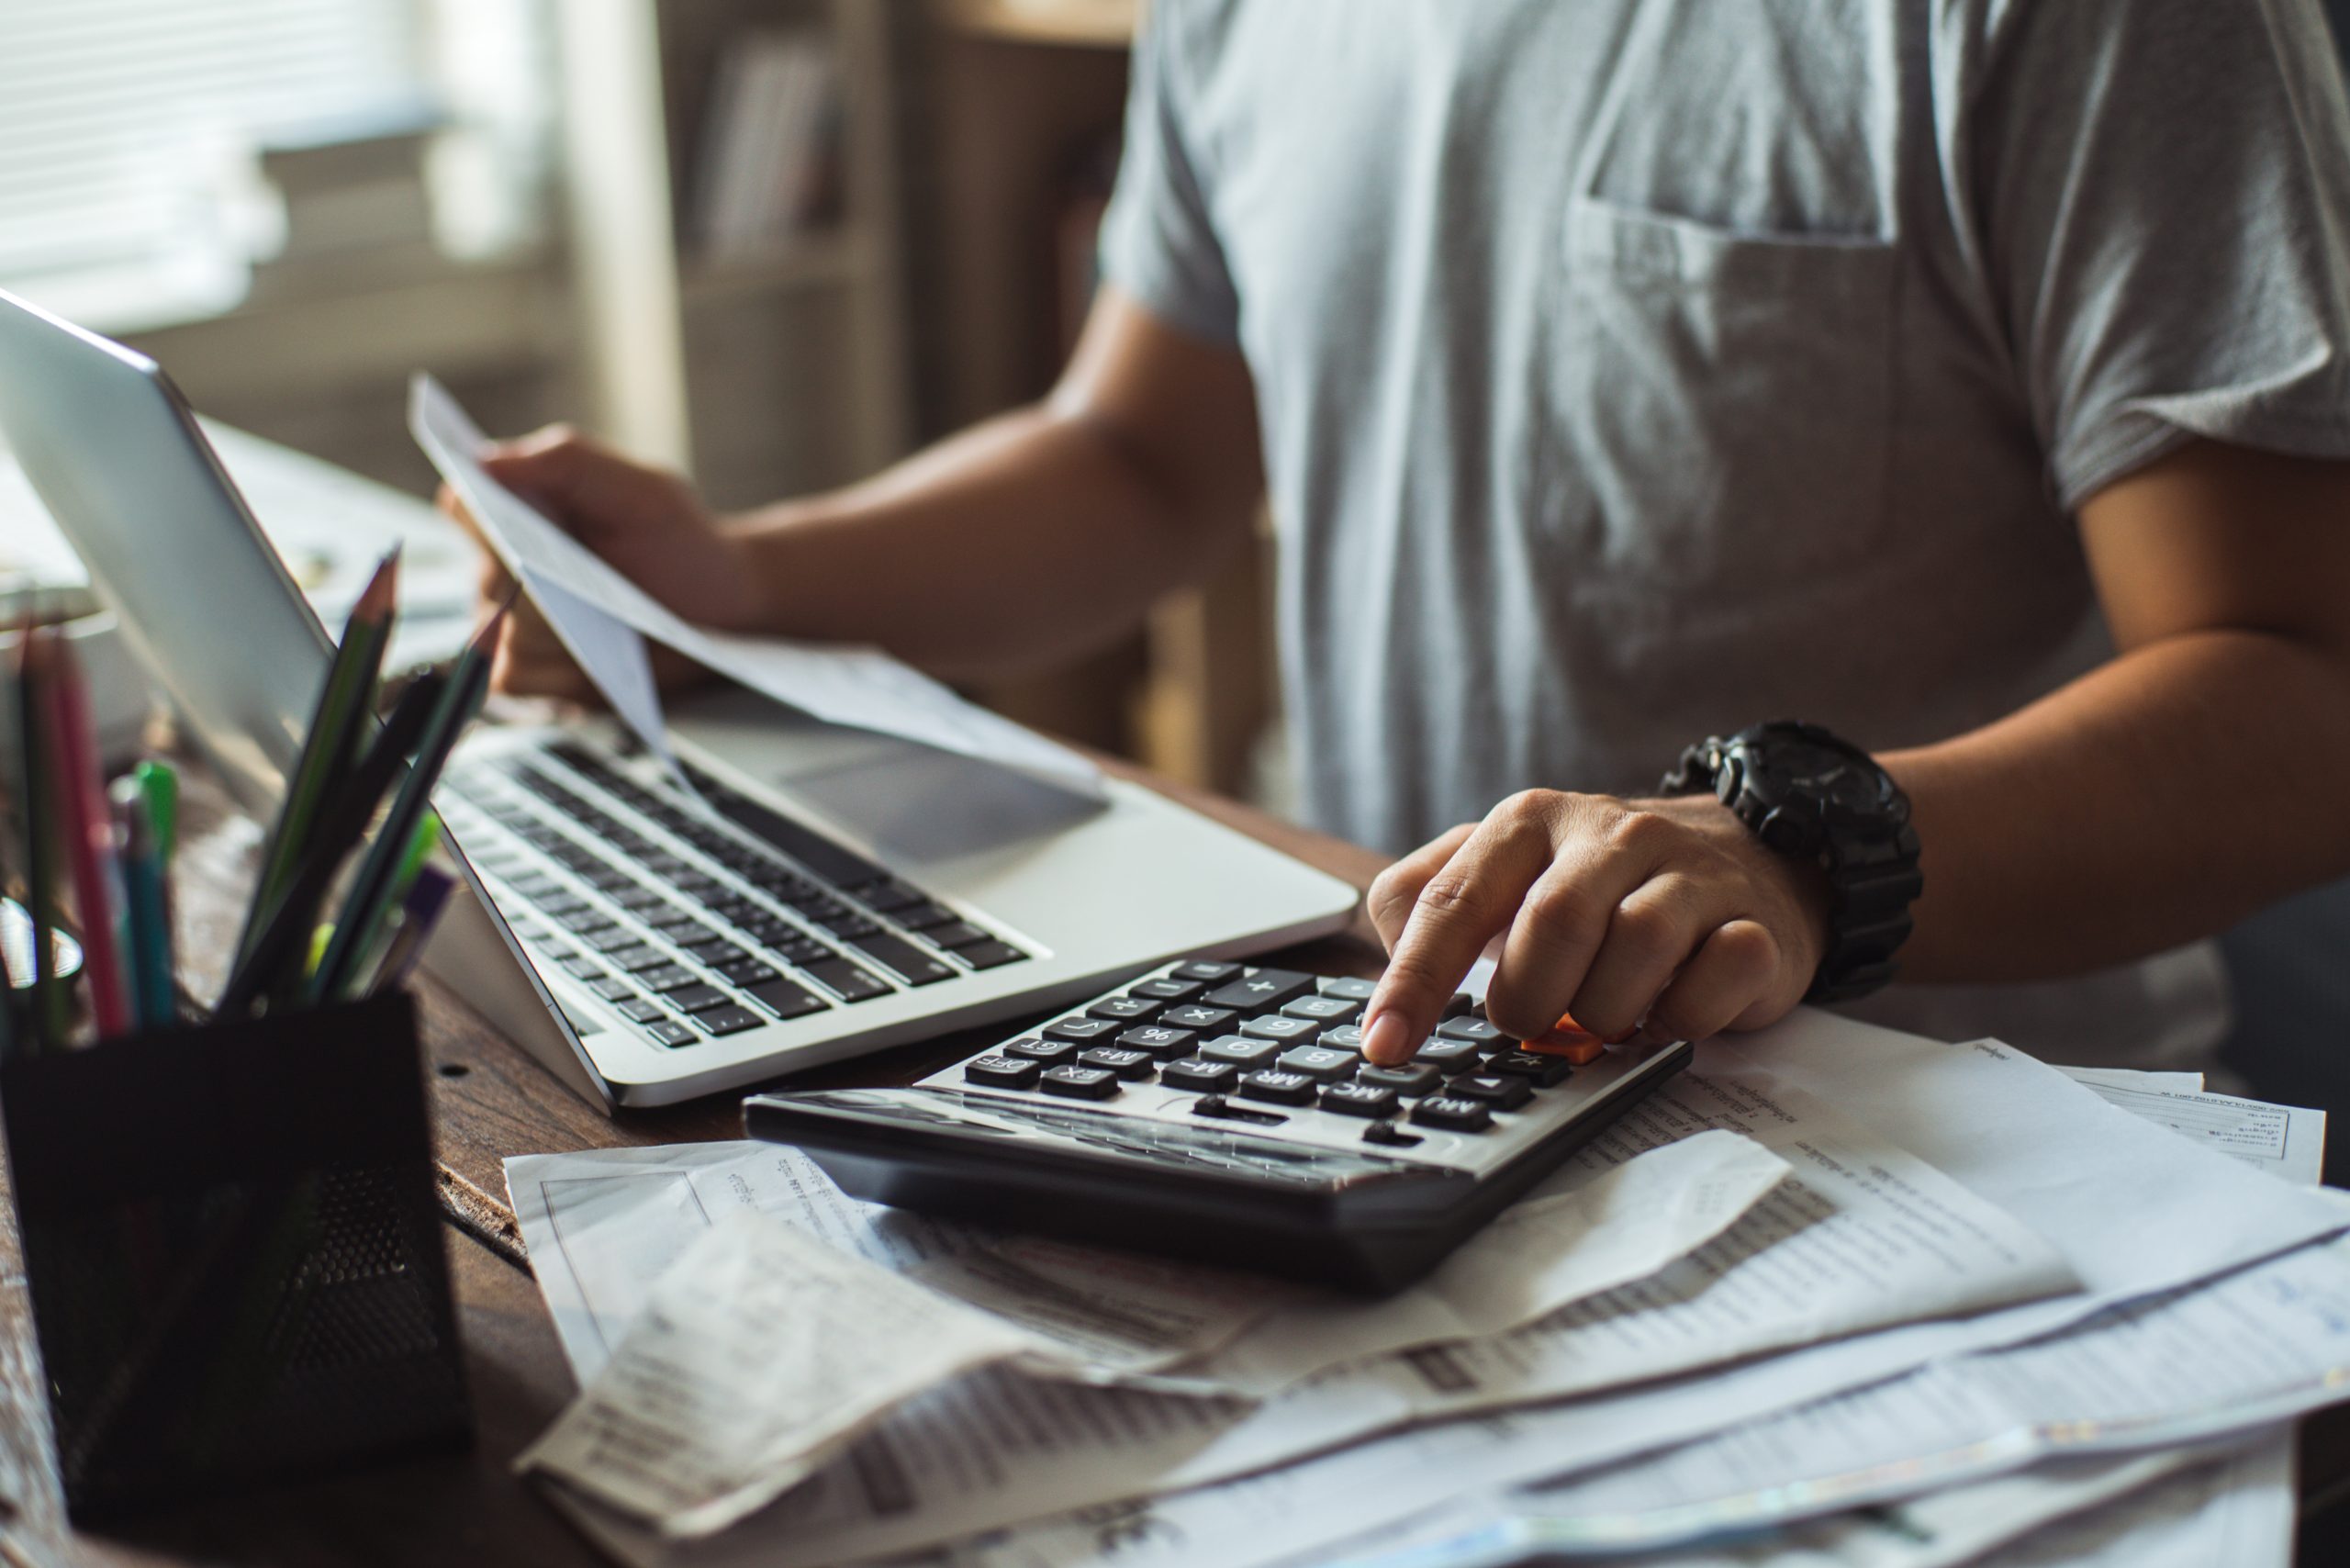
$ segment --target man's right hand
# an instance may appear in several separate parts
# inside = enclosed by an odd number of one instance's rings
[[[677,475],[634,462],[559,424],[490,449],[481,456],[485,470],[687,621],[723,630],[760,629],[768,613],[764,592],[744,546],[726,532],[687,481]],[[511,694],[593,700],[597,693],[528,598],[519,600],[504,625],[492,672],[493,686]],[[689,683],[700,666],[655,646],[654,673],[665,687]],[[495,603],[511,591],[511,578],[485,543],[484,598]],[[453,492],[443,487],[439,505],[480,541],[482,530]]]

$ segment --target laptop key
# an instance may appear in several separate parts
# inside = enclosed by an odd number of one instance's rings
[[[605,957],[613,967],[632,971],[647,971],[667,965],[671,960],[666,953],[647,944],[638,944],[612,951]]]
[[[803,965],[804,970],[827,988],[852,1002],[889,994],[890,988],[857,966],[844,958],[829,958]]]
[[[787,980],[778,978],[759,983],[745,985],[746,993],[761,1003],[776,1012],[780,1018],[789,1020],[826,1010],[828,1003],[813,993]]]
[[[615,1002],[635,995],[634,989],[627,980],[616,978],[601,978],[589,982],[589,989],[601,999],[610,1002]]]
[[[855,945],[861,952],[884,965],[916,987],[953,978],[958,972],[901,937],[885,934],[864,935],[856,939]]]
[[[593,958],[582,955],[562,960],[561,966],[565,971],[575,978],[586,980],[594,978],[603,973],[602,966]]]
[[[925,939],[942,947],[956,948],[968,946],[989,939],[990,934],[968,921],[957,919],[927,928],[923,933]]]
[[[695,1030],[681,1023],[666,1020],[647,1023],[643,1025],[643,1033],[664,1046],[676,1047],[694,1043],[700,1037]]]
[[[696,972],[679,965],[671,964],[642,974],[637,977],[640,984],[652,991],[666,992],[701,983],[701,977]]]
[[[688,1013],[699,1014],[710,1009],[733,1004],[732,998],[722,990],[708,984],[693,984],[666,993],[670,1005]]]
[[[713,1036],[725,1036],[761,1026],[768,1021],[761,1015],[736,1003],[701,1011],[696,1016],[697,1023]]]
[[[896,924],[908,929],[922,930],[959,919],[954,911],[934,901],[925,899],[921,902],[886,912]]]
[[[747,988],[787,978],[778,971],[760,959],[744,956],[713,965],[715,972],[730,983]]]
[[[640,997],[621,1001],[617,1004],[616,1010],[632,1022],[641,1024],[652,1023],[667,1016],[661,1007],[650,1001]]]
[[[734,942],[715,937],[695,942],[684,949],[687,953],[699,962],[715,967],[747,957],[745,950]]]
[[[984,970],[1024,960],[1029,957],[1027,953],[1002,941],[993,938],[956,950],[957,956],[976,970]]]

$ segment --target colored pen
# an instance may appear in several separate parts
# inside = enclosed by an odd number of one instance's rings
[[[134,1025],[118,934],[118,887],[114,861],[112,824],[96,757],[86,692],[75,660],[67,645],[45,642],[51,658],[45,713],[55,806],[66,865],[80,916],[84,975],[88,978],[94,1020],[102,1039],[128,1033]]]
[[[135,777],[118,779],[109,793],[119,843],[125,915],[124,927],[134,1007],[139,1025],[147,1028],[169,1027],[175,1020],[170,933],[163,890],[164,873],[159,841],[148,796]]]
[[[358,956],[351,971],[352,980],[342,989],[345,995],[364,993],[371,978],[382,969],[392,921],[405,909],[405,902],[431,855],[440,843],[443,827],[437,812],[428,809],[422,815],[396,869],[381,906],[375,913],[374,930],[359,934],[352,949]]]
[[[498,629],[507,612],[503,606],[487,618],[453,666],[410,770],[351,883],[336,922],[337,931],[309,990],[313,996],[330,998],[342,994],[358,978],[356,966],[364,949],[362,945],[387,908],[393,879],[411,843],[432,789],[453,747],[487,695],[490,662]]]
[[[337,787],[364,745],[384,652],[387,648],[398,576],[399,551],[397,544],[379,565],[353,609],[321,689],[300,756],[292,773],[263,858],[263,869],[236,951],[241,961],[249,956],[260,934],[260,922],[274,909],[308,856],[311,838]]]
[[[397,990],[410,977],[455,885],[453,876],[437,867],[423,867],[403,903],[397,928],[370,983],[369,995]]]

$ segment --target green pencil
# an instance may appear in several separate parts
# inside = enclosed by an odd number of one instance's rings
[[[398,576],[399,550],[397,545],[384,558],[355,605],[323,685],[301,753],[263,855],[263,870],[235,951],[240,962],[249,958],[260,934],[260,923],[277,903],[308,856],[309,842],[330,795],[351,767],[369,733],[375,684],[389,640]]]

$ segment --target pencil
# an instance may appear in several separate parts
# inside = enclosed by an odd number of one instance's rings
[[[249,955],[259,935],[259,922],[273,909],[306,859],[314,831],[339,780],[348,772],[364,740],[384,652],[387,646],[398,578],[399,549],[397,544],[381,561],[354,607],[322,687],[297,766],[291,775],[263,858],[263,868],[236,951],[241,961]]]
[[[148,1029],[168,1027],[175,1017],[159,841],[147,794],[135,778],[118,778],[108,794],[119,843],[125,920],[123,925],[133,1009],[139,1025]]]
[[[65,862],[80,917],[84,974],[88,980],[94,1020],[102,1039],[128,1033],[133,1025],[118,936],[118,892],[113,850],[112,821],[97,761],[86,691],[70,647],[53,644],[45,711],[54,801]]]
[[[455,879],[446,871],[428,866],[422,868],[401,907],[397,927],[369,985],[369,995],[396,990],[407,980],[420,959],[424,946],[444,911]]]
[[[17,791],[26,841],[27,910],[31,926],[30,983],[28,1037],[23,1047],[27,1052],[61,1048],[66,1035],[65,991],[55,976],[52,934],[56,921],[54,883],[57,846],[52,818],[45,713],[47,641],[50,633],[28,622],[20,641],[15,672],[18,774]]]
[[[380,907],[375,913],[374,930],[358,934],[352,946],[352,983],[345,987],[346,995],[365,991],[367,979],[383,969],[388,925],[405,907],[405,902],[432,851],[440,846],[442,825],[436,812],[425,810],[394,873]]]
[[[428,673],[408,688],[314,835],[310,853],[276,902],[257,918],[248,917],[258,932],[252,948],[236,965],[216,1012],[224,1020],[243,1015],[264,991],[278,991],[289,967],[297,975],[322,901],[347,851],[361,836],[439,704],[445,682],[440,676]]]
[[[387,905],[394,875],[429,804],[430,794],[450,754],[487,695],[491,653],[507,608],[502,607],[487,618],[452,667],[411,768],[354,877],[336,921],[336,933],[309,990],[313,997],[336,997],[353,982],[364,939],[373,931]]]

